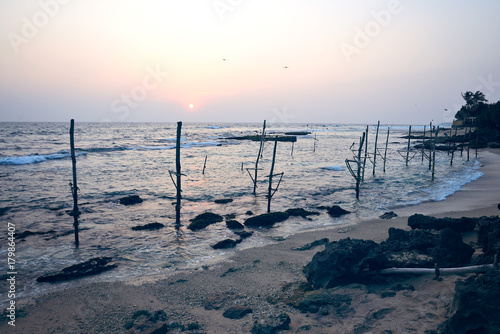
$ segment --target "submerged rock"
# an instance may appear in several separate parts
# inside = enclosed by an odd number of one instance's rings
[[[218,199],[214,200],[214,203],[221,204],[225,204],[233,202],[233,199],[227,198],[229,199]]]
[[[128,205],[132,205],[141,203],[144,201],[137,195],[133,195],[125,197],[119,199],[120,204],[128,206]]]
[[[165,227],[163,224],[155,222],[156,223],[150,223],[145,225],[141,225],[130,228],[135,231],[148,230],[158,230]]]
[[[230,229],[244,229],[244,225],[239,222],[235,220],[227,220],[226,222],[226,226]]]
[[[36,278],[38,282],[48,282],[52,283],[62,281],[70,280],[92,275],[95,275],[115,268],[118,266],[115,264],[109,264],[113,261],[111,257],[101,257],[97,258],[94,258],[82,263],[78,264],[62,269],[59,273],[55,274],[47,275]]]
[[[335,205],[328,209],[328,214],[333,217],[339,217],[343,215],[351,213],[351,212],[344,209],[337,205]]]
[[[275,223],[284,221],[285,220],[289,218],[289,214],[285,212],[273,212],[271,213],[263,214],[253,217],[249,218],[245,221],[244,225],[250,227],[272,227]]]
[[[413,229],[426,229],[441,230],[447,228],[451,228],[460,233],[474,231],[477,222],[477,218],[469,218],[465,217],[459,218],[438,218],[427,216],[420,214],[414,214],[408,218],[408,225]]]
[[[224,249],[233,248],[239,243],[243,240],[241,239],[236,240],[230,239],[225,239],[221,241],[211,246],[211,247],[215,249]]]
[[[292,209],[287,209],[285,212],[289,214],[289,216],[300,216],[305,218],[306,217],[312,215],[317,215],[321,214],[319,212],[309,211],[306,210],[301,208],[290,208]]]
[[[217,214],[215,214],[210,212],[206,212],[204,213],[199,215],[192,219],[191,218],[191,223],[187,228],[194,231],[202,229],[212,224],[223,221],[223,217]]]
[[[235,231],[234,233],[239,236],[240,236],[242,240],[243,239],[247,238],[253,235],[253,232],[245,231]]]

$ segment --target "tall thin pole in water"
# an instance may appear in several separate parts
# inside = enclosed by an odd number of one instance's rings
[[[367,160],[368,138],[369,126],[367,125],[366,129],[365,144],[365,148],[363,164],[362,175],[362,182],[364,182],[365,171],[366,161]]]
[[[388,127],[386,141],[384,156],[383,172],[385,173],[386,171],[386,165],[387,153],[388,143],[389,137],[390,127]]]
[[[435,173],[435,169],[436,157],[435,159],[436,153],[436,142],[439,130],[439,125],[436,129],[434,137],[433,145],[432,162],[432,181],[434,181]]]
[[[258,171],[258,165],[262,150],[264,141],[266,124],[266,120],[264,120],[262,132],[261,139],[258,156],[257,157],[255,165],[254,180],[253,178],[254,183],[253,194],[256,194],[257,183]]]
[[[429,154],[429,170],[431,170],[432,166],[432,146],[433,148],[432,141],[432,122],[430,122],[430,127],[429,129],[430,133],[430,137]]]
[[[178,122],[177,125],[177,129],[176,152],[176,200],[177,198],[176,205],[176,225],[180,227],[180,220],[181,198],[181,169],[180,154],[181,138],[181,134],[182,122]]]
[[[424,125],[424,127],[422,143],[421,158],[423,164],[424,159],[425,151],[424,153],[425,147],[426,130],[426,125]]]
[[[274,145],[272,161],[270,173],[269,178],[268,196],[268,200],[267,213],[270,213],[271,204],[272,194],[272,181],[273,177],[274,169],[276,154],[278,138],[278,136],[276,136]]]
[[[377,148],[378,137],[379,131],[380,121],[378,121],[377,126],[375,142],[374,153],[373,167],[373,171],[372,175],[375,175],[376,166]]]
[[[407,147],[406,160],[406,165],[408,168],[409,155],[411,140],[411,125],[409,126],[408,141]]]
[[[358,164],[356,182],[356,199],[359,199],[359,189],[361,178],[361,155],[363,144],[365,141],[365,134],[364,132],[361,139],[360,137],[360,143],[358,151],[358,157],[357,162]]]
[[[78,188],[77,184],[76,163],[76,158],[74,144],[74,119],[71,119],[70,126],[70,142],[72,165],[73,181],[70,185],[73,198],[73,209],[72,213],[74,220],[75,242],[76,249],[79,247],[79,222],[78,220],[80,213],[78,206]]]

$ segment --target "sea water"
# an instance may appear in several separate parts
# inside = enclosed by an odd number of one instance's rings
[[[236,136],[261,134],[262,124],[234,123],[184,123],[182,127],[181,149],[182,181],[181,236],[175,229],[175,212],[176,190],[169,173],[175,171],[176,123],[75,123],[75,140],[80,210],[80,247],[75,249],[72,231],[73,218],[69,214],[72,208],[72,198],[69,184],[72,180],[72,168],[69,148],[69,123],[0,123],[0,220],[4,230],[0,235],[0,256],[7,259],[7,223],[14,223],[17,232],[54,232],[16,240],[17,296],[36,294],[51,289],[88,282],[120,280],[151,280],[163,277],[176,271],[207,266],[229,257],[236,250],[215,250],[210,246],[226,238],[237,238],[222,222],[194,232],[186,228],[192,218],[204,212],[213,212],[222,215],[232,214],[241,223],[250,217],[249,210],[255,215],[265,213],[267,209],[268,176],[270,171],[274,142],[265,142],[259,164],[258,188],[254,195],[252,179],[260,142],[230,139]],[[297,136],[297,142],[278,142],[274,174],[284,173],[278,189],[272,198],[271,211],[283,211],[290,208],[300,208],[321,213],[308,219],[294,217],[267,229],[250,229],[255,233],[235,248],[242,249],[270,244],[295,233],[338,225],[362,222],[392,209],[428,201],[440,201],[482,175],[478,160],[466,161],[466,154],[455,153],[453,167],[447,152],[437,151],[435,177],[433,181],[426,161],[418,151],[405,166],[407,126],[391,126],[385,172],[383,159],[388,126],[380,126],[375,176],[373,172],[375,126],[370,126],[368,152],[359,201],[355,199],[355,182],[344,161],[353,158],[366,125],[312,124],[268,124],[267,134],[279,134],[292,131],[306,131],[310,134]],[[58,271],[65,267],[99,256],[110,256],[119,264],[118,268],[97,276],[55,285],[36,282],[36,277]],[[352,213],[341,218],[332,218],[321,208],[338,205]],[[155,231],[133,231],[132,227],[155,222],[164,224],[165,228]],[[145,201],[131,206],[120,205],[119,198],[137,194]],[[7,270],[1,270],[0,290],[6,289],[5,276]],[[215,204],[215,199],[233,199],[229,204]],[[422,131],[423,127],[412,126],[412,131]],[[276,176],[273,185],[275,189],[280,176]]]

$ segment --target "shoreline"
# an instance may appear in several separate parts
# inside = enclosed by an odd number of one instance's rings
[[[376,287],[367,287],[356,285],[334,289],[339,292],[345,292],[352,296],[356,312],[346,317],[338,317],[334,315],[305,314],[282,303],[269,303],[285,294],[292,293],[289,287],[296,288],[306,281],[302,269],[323,246],[304,251],[295,251],[290,249],[324,238],[335,241],[345,238],[362,239],[380,242],[387,238],[389,228],[394,227],[409,230],[407,223],[408,216],[417,213],[439,217],[474,217],[500,215],[497,205],[500,201],[497,194],[500,187],[500,150],[479,150],[479,159],[483,165],[480,171],[485,174],[479,179],[469,183],[443,201],[422,203],[417,205],[392,210],[399,216],[389,220],[375,219],[365,220],[355,224],[330,227],[320,230],[302,232],[289,236],[285,240],[266,246],[237,250],[231,257],[212,266],[180,271],[164,279],[144,283],[132,282],[92,283],[48,293],[32,298],[17,300],[18,310],[15,330],[5,322],[0,323],[3,333],[39,333],[41,328],[50,333],[129,333],[124,326],[137,311],[165,311],[166,321],[181,324],[197,324],[201,327],[197,333],[249,333],[254,321],[268,318],[286,312],[291,319],[290,333],[350,333],[364,326],[401,332],[414,327],[423,330],[435,330],[446,318],[446,307],[453,298],[455,281],[465,276],[449,275],[441,282],[433,281],[431,276],[419,276],[408,280],[415,287],[415,291],[401,291],[393,298],[382,298]],[[225,318],[222,313],[231,305],[249,306],[254,312],[236,320]],[[382,317],[366,320],[378,310],[391,310],[389,318]],[[207,309],[206,305],[209,300],[220,301],[221,309]]]

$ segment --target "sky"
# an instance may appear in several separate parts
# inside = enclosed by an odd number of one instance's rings
[[[43,121],[120,122],[241,122],[320,123],[395,124],[421,124],[450,122],[463,103],[461,92],[481,90],[490,102],[500,101],[500,1],[430,0],[171,0],[0,0],[0,121]]]

